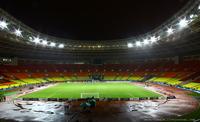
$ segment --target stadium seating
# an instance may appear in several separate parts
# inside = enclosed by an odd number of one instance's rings
[[[0,65],[0,74],[4,79],[0,81],[0,88],[9,88],[15,86],[21,86],[31,84],[36,84],[55,81],[57,82],[74,81],[84,81],[91,80],[91,75],[94,73],[100,74],[103,76],[103,80],[112,81],[128,81],[126,80],[133,81],[145,81],[147,80],[151,82],[162,83],[172,85],[187,85],[183,87],[194,88],[194,86],[190,84],[188,85],[183,82],[190,83],[191,80],[193,84],[194,83],[200,83],[200,69],[199,71],[200,65],[200,61],[193,61],[195,62],[189,61],[183,62],[179,64],[175,64],[170,61],[168,62],[155,62],[149,62],[141,64],[105,64],[101,66],[96,66],[85,64],[60,64],[54,65],[50,64],[44,65],[27,65],[19,66],[21,65],[16,66],[12,65]],[[195,89],[199,89],[196,86]]]
[[[181,83],[181,82],[183,82],[178,79],[174,78],[160,77],[155,77],[151,79],[148,81],[154,82],[158,82],[167,84],[172,85],[177,85]]]
[[[200,83],[196,83],[192,82],[187,84],[186,84],[181,87],[183,87],[195,90],[199,90],[200,92]]]
[[[141,80],[143,77],[135,76],[130,76],[129,75],[128,80],[135,81]]]
[[[62,77],[51,77],[49,78],[45,78],[49,81],[56,81],[57,82],[62,81],[62,82],[66,80]]]

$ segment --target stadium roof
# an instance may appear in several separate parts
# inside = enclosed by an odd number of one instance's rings
[[[152,30],[160,25],[169,18],[179,11],[189,0],[150,0],[152,1],[144,0],[124,1],[120,0],[98,1],[51,1],[42,0],[42,1],[29,0],[25,1],[1,0],[0,7],[19,20],[30,27],[42,33],[54,36],[59,37],[70,39],[81,40],[102,40],[121,39],[129,37],[135,36],[146,33]]]
[[[45,56],[65,58],[72,57],[70,56],[80,57],[80,55],[86,56],[98,56],[102,57],[106,56],[109,57],[111,53],[113,57],[114,56],[123,56],[127,55],[131,57],[139,57],[143,56],[147,57],[155,55],[163,56],[167,56],[178,55],[188,53],[199,52],[200,47],[199,42],[199,24],[200,4],[199,0],[191,0],[177,13],[162,24],[153,30],[147,33],[138,36],[134,36],[129,38],[100,41],[87,40],[83,41],[78,40],[64,39],[47,35],[39,32],[31,28],[18,20],[3,10],[0,10],[1,21],[0,22],[0,46],[1,46],[0,50],[1,54],[17,56],[21,56],[32,57],[34,56],[41,57]]]

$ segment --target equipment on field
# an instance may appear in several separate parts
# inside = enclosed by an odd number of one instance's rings
[[[94,97],[90,97],[92,98],[87,98],[86,102],[81,103],[80,106],[80,107],[84,109],[84,110],[88,108],[92,108],[96,106],[96,99],[95,101]]]

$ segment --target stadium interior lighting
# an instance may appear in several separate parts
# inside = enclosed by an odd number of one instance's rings
[[[22,31],[19,29],[15,29],[14,34],[17,36],[21,37],[22,35]]]
[[[59,43],[58,48],[64,48],[64,44],[60,44]]]
[[[128,48],[132,48],[133,46],[133,44],[132,43],[128,43],[127,46]]]
[[[55,47],[56,45],[56,43],[52,42],[50,44],[51,47]]]
[[[192,13],[190,16],[190,18],[191,20],[194,16]]]
[[[157,36],[156,39],[156,41],[160,40],[160,36]]]
[[[47,40],[42,40],[42,45],[46,46],[48,44]]]
[[[188,20],[187,22],[186,18],[182,19],[179,21],[179,27],[182,28],[186,27],[188,24]]]
[[[136,41],[136,46],[138,46],[138,47],[142,45],[140,41]]]
[[[41,42],[39,41],[42,40],[38,37],[34,37],[33,40],[33,42],[37,44]]]
[[[8,27],[7,28],[8,24],[6,21],[2,20],[1,22],[0,20],[0,28],[3,29],[7,29]]]
[[[168,28],[167,31],[168,35],[171,35],[174,31],[174,29],[170,28]]]
[[[32,37],[31,37],[29,37],[29,41],[31,41],[32,43],[33,39]]]
[[[144,39],[143,43],[144,45],[148,45],[150,42],[150,40],[146,39]]]
[[[153,43],[157,41],[156,37],[154,36],[153,35],[150,39],[151,43]]]

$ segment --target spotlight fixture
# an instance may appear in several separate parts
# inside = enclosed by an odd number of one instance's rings
[[[22,37],[22,31],[19,29],[15,29],[14,34],[17,36]]]
[[[171,35],[174,31],[174,29],[172,28],[168,28],[167,31],[168,35]]]
[[[132,48],[133,46],[133,44],[132,43],[128,43],[127,46],[128,48]]]
[[[8,29],[7,25],[8,27],[8,23],[6,21],[2,20],[1,22],[0,20],[0,28],[3,29]]]
[[[42,40],[42,45],[46,46],[48,44],[47,40]]]
[[[32,41],[37,44],[40,43],[41,38],[40,40],[39,36],[35,37],[34,36]]]
[[[143,44],[145,45],[147,45],[151,42],[147,39],[144,39]]]
[[[56,43],[52,42],[51,42],[49,46],[54,47],[56,46]]]
[[[136,46],[139,47],[142,45],[140,41],[136,41]]]
[[[182,19],[181,19],[178,24],[180,28],[183,28],[187,26],[188,24],[188,20],[187,22],[186,18]]]
[[[59,43],[58,48],[64,48],[64,44],[60,44]]]

